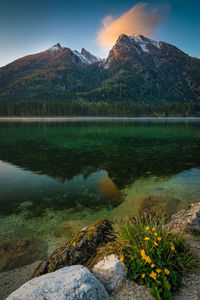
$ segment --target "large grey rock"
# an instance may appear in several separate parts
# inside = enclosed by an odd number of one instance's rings
[[[124,263],[120,261],[116,255],[112,254],[112,255],[107,256],[93,267],[92,272],[97,279],[105,286],[106,290],[110,293],[117,290],[121,282],[126,276],[127,271],[126,271]]]
[[[190,205],[188,208],[180,210],[180,211],[175,214],[171,217],[171,221],[168,225],[167,223],[167,227],[171,227],[176,231],[191,229],[195,229],[200,231],[200,202],[198,202]]]
[[[77,266],[66,267],[52,273],[47,274],[31,280],[26,283],[17,290],[5,299],[7,300],[108,300],[109,297],[103,285],[92,275],[88,269],[79,265],[75,265]]]

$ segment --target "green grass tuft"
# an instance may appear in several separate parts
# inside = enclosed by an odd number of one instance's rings
[[[172,299],[172,292],[178,290],[182,285],[182,274],[187,271],[191,270],[198,265],[198,260],[192,255],[183,239],[180,235],[174,233],[170,228],[166,229],[164,225],[164,219],[162,218],[142,216],[127,219],[124,221],[116,221],[114,227],[114,232],[115,236],[114,241],[106,245],[99,250],[98,258],[109,254],[114,253],[120,256],[120,260],[125,263],[128,273],[128,278],[135,281],[140,284],[145,285],[150,288],[153,296],[157,299]]]

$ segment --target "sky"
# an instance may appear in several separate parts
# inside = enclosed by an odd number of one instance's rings
[[[114,44],[118,36],[123,33],[127,34],[140,33],[155,39],[167,42],[176,46],[188,54],[192,56],[200,58],[200,0],[170,0],[156,1],[148,0],[144,1],[124,0],[55,0],[0,0],[0,66],[3,66],[25,55],[37,53],[43,51],[59,42],[64,47],[68,47],[80,51],[82,47],[86,48],[90,52],[102,58],[107,56],[108,52]]]

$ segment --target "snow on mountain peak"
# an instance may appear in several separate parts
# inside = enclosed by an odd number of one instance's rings
[[[62,48],[60,44],[58,42],[57,44],[48,49],[48,51],[52,52],[53,53],[57,53],[63,50],[62,49]]]
[[[87,65],[99,62],[103,61],[102,60],[102,59],[96,56],[95,56],[86,50],[87,49],[82,48],[81,52],[80,52],[76,50],[72,50],[69,48],[63,47],[58,43],[53,46],[49,48],[45,51],[43,52],[49,52],[53,54],[57,54],[61,52],[66,52],[64,51],[68,50],[75,55],[78,59],[78,61],[79,63]]]
[[[87,58],[90,62],[91,63],[93,63],[100,62],[102,59],[92,54],[88,51],[86,49],[82,48],[81,53],[83,56]]]
[[[101,60],[101,59],[95,56],[83,48],[82,47],[81,54],[79,51],[75,50],[73,52],[81,61],[84,64],[90,64],[98,62],[102,61]]]
[[[143,36],[143,35],[136,33],[135,33],[132,35],[127,37],[131,40],[135,40],[133,41],[135,42],[139,45],[143,52],[149,53],[148,44],[151,44],[159,49],[160,49],[160,43],[154,40]]]

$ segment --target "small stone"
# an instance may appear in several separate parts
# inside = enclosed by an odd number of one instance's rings
[[[127,271],[126,271],[124,262],[120,262],[120,261],[116,255],[112,254],[112,255],[107,256],[102,260],[95,265],[92,270],[93,275],[105,286],[106,290],[110,293],[117,290],[117,289],[122,281],[126,276]]]
[[[38,278],[34,278],[23,285],[6,298],[6,300],[59,300],[109,300],[109,297],[103,285],[92,275],[88,269],[79,265],[75,265],[77,266],[66,267],[52,273],[44,275]]]

